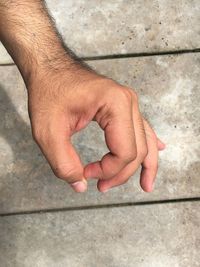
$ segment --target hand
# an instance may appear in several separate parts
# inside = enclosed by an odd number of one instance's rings
[[[72,52],[64,44],[45,6],[44,1],[36,1],[15,0],[11,1],[4,1],[0,6],[0,39],[18,67],[26,84],[28,91],[29,111],[32,127],[33,136],[50,164],[56,176],[69,182],[77,193],[87,189],[87,179],[91,177],[98,178],[98,189],[103,192],[111,187],[124,183],[138,168],[142,163],[141,186],[146,191],[151,191],[157,170],[158,150],[164,148],[164,144],[158,140],[152,129],[142,117],[139,111],[137,95],[133,90],[118,84],[110,79],[100,76],[84,67]],[[84,128],[91,120],[95,120],[105,132],[105,139],[110,152],[97,162],[91,163],[84,167],[81,162],[70,141],[70,137],[76,132]]]
[[[156,136],[154,132],[148,124],[142,117],[139,110],[137,96],[134,91],[126,87],[122,86],[110,79],[98,75],[85,69],[80,70],[79,73],[70,73],[62,69],[63,70],[51,70],[45,73],[42,73],[27,83],[28,90],[29,113],[31,121],[33,137],[41,149],[56,176],[67,181],[77,192],[84,192],[87,188],[87,178],[98,178],[98,189],[103,192],[114,186],[125,183],[129,178],[138,168],[142,163],[142,168],[140,181],[142,189],[148,192],[152,190],[152,186],[157,172],[158,160],[158,149],[163,149],[164,145]],[[70,141],[71,135],[87,126],[92,120],[96,121],[105,133],[105,139],[110,152],[104,156],[100,161],[91,163],[84,167],[81,162],[79,157]]]

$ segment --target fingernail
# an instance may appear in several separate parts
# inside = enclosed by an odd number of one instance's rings
[[[77,192],[85,192],[87,189],[87,182],[84,180],[80,181],[78,181],[74,183],[71,184],[72,188]]]

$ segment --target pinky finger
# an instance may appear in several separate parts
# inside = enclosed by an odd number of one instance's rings
[[[140,178],[140,184],[142,188],[145,192],[151,192],[153,189],[153,184],[157,173],[158,167],[158,140],[157,142],[158,139],[155,133],[146,120],[143,120],[146,137],[148,152],[147,156],[146,157],[142,163],[142,168]]]
[[[164,150],[166,148],[166,144],[158,138],[155,132],[147,120],[143,118],[143,122],[146,127],[145,131],[146,130],[147,139],[149,135],[151,137],[153,135],[157,137],[157,147],[159,151]]]
[[[159,151],[163,150],[167,147],[166,146],[158,137],[157,140],[157,146]]]

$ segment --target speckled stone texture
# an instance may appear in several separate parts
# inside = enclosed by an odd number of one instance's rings
[[[90,267],[169,267],[199,267],[200,259],[199,249],[200,245],[199,227],[200,215],[200,208],[198,203],[181,203],[177,204],[173,204],[136,207],[110,208],[105,209],[72,211],[53,213],[13,216],[1,218],[0,223],[0,261],[2,267],[81,267],[85,266]]]
[[[66,43],[80,56],[93,56],[109,54],[134,53],[149,52],[199,48],[200,46],[200,33],[199,29],[200,13],[200,5],[199,0],[177,0],[179,1],[170,0],[166,1],[162,0],[148,0],[150,1],[138,0],[134,1],[128,0],[101,0],[89,1],[85,0],[67,1],[47,0],[47,4]],[[11,60],[0,47],[0,63],[6,63],[11,62]]]
[[[11,57],[9,55],[4,47],[0,41],[0,64],[9,64],[13,62]]]
[[[139,96],[141,109],[158,134],[167,143],[167,149],[160,153],[160,167],[154,192],[150,194],[145,193],[140,190],[138,181],[139,173],[129,180],[127,184],[113,189],[105,194],[99,193],[96,189],[96,181],[90,181],[88,193],[76,194],[65,182],[55,178],[39,150],[32,140],[27,112],[26,90],[21,77],[15,66],[0,67],[0,112],[1,116],[0,133],[0,213],[29,210],[69,207],[110,203],[118,203],[130,201],[136,202],[141,201],[157,200],[200,196],[200,131],[199,127],[200,109],[199,105],[200,101],[199,87],[200,81],[199,75],[200,53],[175,56],[163,56],[89,62],[94,68],[126,85],[136,88]],[[107,151],[105,145],[102,131],[94,123],[85,130],[74,137],[74,142],[84,163],[97,160]]]

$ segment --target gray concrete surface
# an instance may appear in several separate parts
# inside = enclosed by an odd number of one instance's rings
[[[9,212],[50,208],[69,207],[110,203],[118,203],[130,201],[144,201],[191,197],[200,197],[200,130],[199,126],[200,112],[199,76],[200,56],[199,53],[175,56],[164,56],[98,61],[89,62],[94,68],[126,85],[136,88],[140,99],[141,109],[158,134],[167,143],[167,150],[160,153],[160,167],[154,192],[150,194],[144,193],[139,189],[139,173],[132,177],[128,183],[103,194],[96,191],[96,181],[91,182],[87,193],[77,194],[64,182],[55,178],[39,150],[32,140],[27,112],[26,97],[26,90],[22,80],[15,66],[0,67],[0,112],[1,116],[0,133],[0,213]],[[81,156],[84,163],[99,159],[106,150],[102,132],[95,123],[74,138],[74,142]]]
[[[0,66],[0,231],[0,267],[138,267],[200,267],[200,211],[199,202],[193,199],[200,199],[200,78],[199,74],[200,64],[200,53],[183,54],[178,55],[141,57],[142,53],[154,53],[196,49],[200,47],[200,33],[199,29],[200,13],[200,0],[167,0],[134,1],[128,0],[101,0],[89,1],[85,0],[67,1],[46,0],[65,42],[80,56],[88,57],[112,54],[141,53],[139,58],[134,58],[90,61],[89,64],[99,72],[135,89],[139,96],[142,113],[149,121],[160,137],[167,145],[166,151],[160,153],[159,170],[154,192],[150,194],[143,193],[139,187],[139,171],[124,185],[102,194],[96,190],[96,181],[90,181],[88,191],[83,194],[77,194],[63,181],[56,179],[36,144],[32,140],[27,110],[27,100],[26,89],[16,66]],[[85,164],[98,159],[107,151],[102,131],[93,122],[88,128],[74,137],[73,141]],[[0,65],[13,62],[0,43]],[[40,213],[45,209],[55,209],[50,212]],[[185,202],[179,198],[194,198]],[[132,202],[136,205],[128,206],[125,202]],[[168,200],[160,204],[155,204],[163,199]],[[20,214],[8,216],[11,212]],[[114,207],[113,203],[119,203],[118,207]],[[144,205],[143,201],[152,202]],[[26,215],[22,211],[30,211]],[[179,199],[176,203],[173,199]]]
[[[80,56],[93,56],[109,54],[152,52],[175,50],[200,48],[200,33],[199,29],[200,17],[200,9],[199,0],[184,0],[178,1],[170,0],[166,1],[162,0],[152,0],[148,1],[140,0],[135,1],[127,0],[97,0],[93,1],[81,0],[71,0],[65,1],[47,0],[47,4],[66,43]],[[12,61],[1,46],[0,49],[0,63],[8,63]]]
[[[0,261],[2,267],[95,267],[187,267],[199,267],[200,259],[199,249],[200,245],[199,225],[200,217],[200,210],[199,203],[179,203],[173,204],[148,206],[99,209],[93,210],[85,210],[40,214],[13,216],[5,217],[0,219]]]

